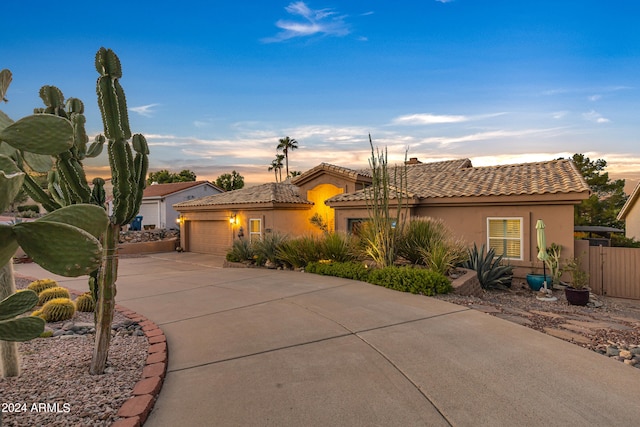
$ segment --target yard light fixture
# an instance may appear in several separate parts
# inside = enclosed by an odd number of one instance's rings
[[[232,213],[229,219],[230,224],[232,225],[236,224],[237,220],[237,217],[235,213]]]

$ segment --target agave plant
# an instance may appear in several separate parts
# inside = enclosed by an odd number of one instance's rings
[[[485,289],[497,288],[506,286],[510,286],[512,277],[513,266],[509,265],[502,265],[503,255],[496,256],[495,251],[492,247],[485,253],[485,244],[482,245],[479,252],[475,242],[473,249],[469,249],[469,259],[462,264],[464,268],[475,270],[482,288]]]

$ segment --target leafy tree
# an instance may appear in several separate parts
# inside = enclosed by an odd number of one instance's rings
[[[276,182],[281,182],[282,180],[282,169],[283,165],[282,160],[284,160],[285,156],[281,154],[276,154],[276,158],[272,161],[268,169],[268,171],[274,171],[274,174]]]
[[[575,225],[592,225],[607,226],[619,228],[624,228],[624,223],[617,220],[617,216],[626,201],[628,197],[624,192],[625,180],[621,179],[613,180],[609,178],[608,173],[604,171],[607,165],[607,161],[603,159],[591,160],[583,154],[573,154],[572,159],[576,166],[583,176],[590,187],[592,192],[591,196],[575,207],[574,216],[574,221]]]
[[[276,149],[283,152],[286,164],[286,176],[289,176],[288,157],[288,153],[298,148],[298,143],[295,139],[289,138],[289,136],[280,139]]]
[[[147,184],[150,185],[155,182],[160,184],[164,183],[185,182],[191,182],[196,180],[196,174],[189,170],[185,169],[178,173],[173,173],[165,169],[155,172],[149,172],[147,180]]]
[[[302,172],[293,170],[289,173],[289,176],[293,178],[293,177],[300,176]]]
[[[230,191],[240,189],[244,187],[244,177],[234,170],[233,169],[232,173],[226,173],[221,175],[216,179],[215,184],[226,191]]]

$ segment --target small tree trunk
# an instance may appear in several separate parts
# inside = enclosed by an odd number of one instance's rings
[[[110,343],[112,322],[114,317],[118,260],[117,248],[121,226],[118,224],[109,224],[104,237],[103,246],[103,258],[98,281],[99,293],[96,308],[96,334],[94,350],[90,368],[90,374],[95,375],[103,374],[107,360]]]
[[[20,368],[17,342],[0,341],[0,366],[2,374],[2,377],[15,377],[20,375]],[[10,259],[4,266],[0,267],[0,300],[4,299],[16,292],[13,268],[13,259]]]

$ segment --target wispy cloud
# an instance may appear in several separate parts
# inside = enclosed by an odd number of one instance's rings
[[[396,125],[433,125],[437,124],[460,123],[470,121],[481,120],[508,114],[504,112],[495,113],[469,116],[465,115],[442,115],[427,113],[410,114],[397,117],[392,120],[392,123]]]
[[[397,117],[393,121],[394,124],[405,125],[426,125],[450,123],[456,123],[465,122],[469,120],[468,116],[460,115],[439,115],[427,113],[422,114],[411,114]]]
[[[350,31],[349,27],[344,20],[346,16],[338,14],[335,10],[330,8],[320,9],[312,9],[308,7],[306,3],[301,1],[291,3],[285,8],[286,12],[296,19],[294,20],[278,20],[275,25],[282,31],[274,36],[261,40],[266,43],[271,43],[283,41],[298,37],[307,37],[315,35],[336,36],[340,37],[348,35]]]
[[[592,95],[588,97],[588,100],[594,102],[599,100],[603,97],[601,95],[597,94],[596,95]]]
[[[603,124],[608,123],[611,121],[609,119],[604,117],[599,113],[593,110],[590,111],[582,114],[582,117],[586,120],[599,124]]]
[[[130,107],[129,110],[138,114],[145,117],[153,117],[154,113],[155,113],[154,108],[160,105],[161,104],[159,104],[155,103],[136,107]]]
[[[434,0],[437,2],[443,3],[443,4],[452,2],[455,0]]]

